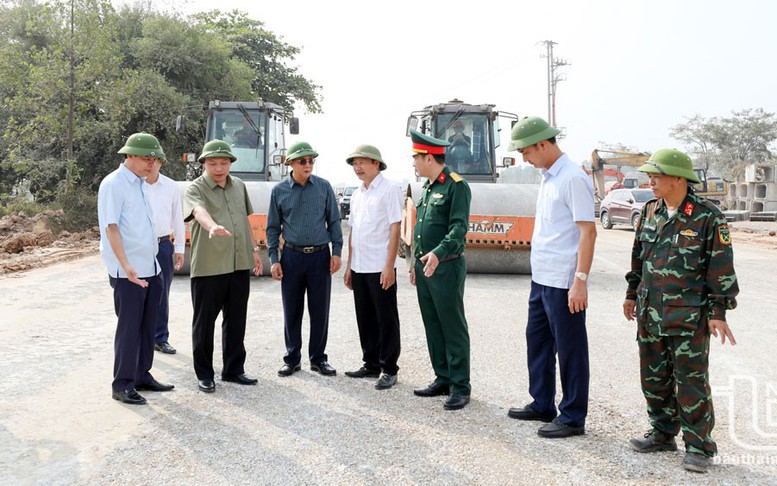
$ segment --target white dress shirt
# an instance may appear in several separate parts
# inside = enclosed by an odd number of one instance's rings
[[[387,264],[390,232],[390,225],[401,221],[404,198],[400,187],[385,178],[379,173],[367,188],[362,183],[353,194],[350,203],[349,223],[351,227],[351,270],[358,273],[380,273]]]
[[[589,176],[564,153],[548,170],[542,170],[542,175],[536,209],[535,222],[531,245],[531,260],[532,280],[539,284],[560,289],[569,289],[572,285],[576,268],[580,234],[576,222],[595,222],[593,185]]]
[[[156,236],[161,237],[174,234],[174,241],[175,253],[183,254],[185,249],[185,232],[180,191],[176,182],[160,173],[157,181],[152,184],[145,182],[145,188],[150,197],[154,215],[154,221]]]

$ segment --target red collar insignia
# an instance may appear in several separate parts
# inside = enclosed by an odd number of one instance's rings
[[[437,179],[438,182],[440,183],[444,183],[446,179],[446,175],[445,173],[441,173]]]
[[[694,208],[694,205],[690,202],[686,202],[685,207],[684,205],[683,213],[688,216],[691,216]]]

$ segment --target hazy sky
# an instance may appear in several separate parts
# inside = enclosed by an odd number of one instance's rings
[[[537,2],[396,0],[388,2],[350,1],[252,1],[154,0],[155,7],[170,6],[187,13],[212,9],[245,11],[287,42],[303,50],[294,62],[304,76],[322,87],[324,114],[312,115],[298,107],[302,133],[290,139],[309,141],[320,154],[315,170],[334,184],[356,180],[344,159],[357,144],[368,143],[379,147],[388,165],[387,176],[397,180],[412,177],[409,139],[404,135],[409,112],[456,98],[472,104],[495,104],[497,108],[523,116],[547,116],[547,71],[541,41],[554,40],[556,56],[571,63],[561,70],[566,80],[558,84],[556,104],[557,123],[568,135],[559,145],[576,161],[588,160],[592,150],[604,144],[621,143],[645,151],[681,146],[669,136],[669,129],[695,113],[706,117],[730,115],[733,110],[760,108],[777,113],[777,64],[772,53],[777,46],[777,2],[748,0],[736,2],[715,0],[653,0],[649,1],[607,0]],[[502,152],[509,142],[509,126],[502,126]]]

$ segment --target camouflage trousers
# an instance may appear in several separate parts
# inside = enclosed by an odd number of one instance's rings
[[[687,451],[711,457],[717,453],[717,447],[711,435],[714,424],[714,414],[708,377],[709,351],[710,335],[705,321],[700,323],[697,329],[692,336],[662,336],[649,330],[644,322],[638,325],[637,341],[639,346],[641,382],[642,390],[647,402],[647,409],[650,422],[654,429],[669,435],[675,436],[682,430]]]

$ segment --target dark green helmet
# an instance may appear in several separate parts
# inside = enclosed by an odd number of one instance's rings
[[[558,129],[549,125],[550,124],[540,117],[533,116],[524,118],[514,125],[511,134],[511,143],[509,144],[508,151],[512,151],[522,149],[552,138],[562,132]]]
[[[700,182],[693,169],[693,164],[691,159],[687,154],[675,149],[662,149],[655,152],[645,164],[638,168],[639,171],[647,173],[660,174],[678,177],[682,177],[693,183]]]
[[[233,162],[237,159],[232,153],[230,145],[222,140],[215,139],[206,143],[203,148],[202,154],[199,156],[198,161],[202,164],[206,158],[228,158]]]
[[[314,158],[318,157],[318,153],[314,151],[309,143],[303,141],[299,141],[292,145],[288,150],[288,154],[285,163],[288,165],[291,161],[302,157],[311,156]]]
[[[166,160],[166,157],[158,140],[154,135],[143,132],[133,134],[129,137],[122,148],[117,152],[120,154],[141,156],[142,157],[151,157]]]

